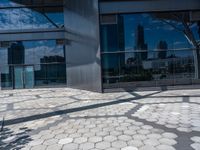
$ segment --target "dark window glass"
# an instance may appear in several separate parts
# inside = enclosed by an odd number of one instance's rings
[[[35,78],[36,86],[54,85],[63,84],[67,83],[66,82],[66,65],[61,63],[57,63],[59,64],[46,64],[36,65],[35,68]]]
[[[47,85],[46,76],[46,66],[42,64],[40,65],[36,65],[34,66],[35,72],[35,82],[36,86],[40,86]]]
[[[107,23],[101,25],[101,44],[102,52],[109,52],[120,51],[124,51],[125,47],[124,32],[124,18],[122,16],[118,16],[116,20],[118,21],[116,22],[112,22],[107,24]]]
[[[13,84],[13,79],[12,81],[13,77],[12,71],[13,71],[11,66],[3,65],[1,65],[0,68],[1,82],[1,87],[4,88],[12,88]]]
[[[120,59],[119,54],[104,54],[102,59],[103,73],[103,79],[105,83],[114,83],[119,82],[120,74]]]
[[[101,47],[103,52],[107,52],[110,51],[108,52],[117,51],[118,49],[118,44],[117,29],[117,25],[113,24],[115,25],[110,25],[111,24],[107,25],[102,25],[101,30]]]

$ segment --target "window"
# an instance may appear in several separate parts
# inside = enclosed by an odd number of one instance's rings
[[[25,1],[21,0],[15,2],[7,0],[2,0],[4,1],[0,3],[0,31],[3,30],[13,30],[32,29],[36,29],[57,28],[62,28],[65,26],[64,25],[63,5],[60,0],[60,2],[53,4],[55,3],[47,3],[47,1],[41,1],[43,0],[35,1]]]
[[[101,23],[101,44],[103,76],[104,85],[114,85],[121,86],[117,83],[127,83],[129,82],[134,85],[145,86],[153,86],[170,85],[191,83],[192,79],[197,78],[196,73],[198,69],[195,64],[198,62],[195,59],[197,46],[196,48],[194,42],[190,40],[195,40],[195,42],[200,42],[200,18],[198,21],[198,13],[190,12],[165,12],[163,13],[149,13],[127,14],[120,14],[116,15],[117,21],[113,22],[105,23],[105,19]],[[188,36],[188,33],[184,33],[187,27],[188,32],[193,35],[194,39]],[[111,18],[103,16],[103,18]]]
[[[66,84],[66,69],[65,52],[65,48],[64,44],[61,39],[60,41],[54,40],[42,40],[40,41],[23,41],[5,42],[8,44],[3,44],[1,45],[5,45],[0,48],[0,68],[1,82],[2,88],[11,88],[13,87],[14,73],[13,71],[16,66],[33,66],[34,70],[35,82],[35,86],[51,85],[51,84],[55,85],[60,84]]]

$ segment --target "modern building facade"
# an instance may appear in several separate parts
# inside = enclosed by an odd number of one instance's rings
[[[158,1],[154,0],[0,0],[0,85],[1,89],[15,89],[45,87],[64,86],[100,92],[109,89],[136,89],[142,87],[156,87],[186,85],[200,84],[200,0],[162,0]]]

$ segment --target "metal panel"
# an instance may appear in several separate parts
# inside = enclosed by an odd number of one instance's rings
[[[101,77],[101,66],[100,55],[99,32],[99,21],[98,4],[98,0],[65,0],[65,7],[64,11],[65,15],[65,25],[66,31],[65,36],[68,40],[66,47],[67,74],[67,83],[69,87],[94,91],[98,92],[102,92]]]
[[[62,30],[23,30],[23,32],[18,30],[10,32],[6,31],[2,31],[0,34],[0,41],[17,41],[34,40],[40,40],[57,39],[64,39],[65,35],[64,37],[64,29]]]
[[[100,4],[100,14],[121,13],[141,12],[158,11],[169,11],[188,10],[195,10],[200,9],[200,0],[109,0],[105,1],[102,1]]]

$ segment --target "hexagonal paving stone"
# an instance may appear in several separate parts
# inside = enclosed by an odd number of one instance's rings
[[[143,125],[142,128],[146,130],[154,129],[153,128],[153,127],[148,125]]]
[[[200,143],[195,143],[191,144],[191,147],[195,150],[200,150]]]
[[[102,141],[102,137],[96,136],[92,136],[94,137],[91,137],[87,140],[90,142],[96,143]]]
[[[104,141],[111,142],[115,141],[116,140],[117,140],[116,136],[108,135],[110,136],[105,136],[104,139]]]
[[[128,141],[128,145],[138,147],[144,146],[143,142],[141,141],[143,140],[130,140],[132,141]]]
[[[160,144],[158,140],[156,139],[146,139],[148,140],[144,140],[144,144],[154,146],[156,146]]]
[[[133,136],[134,139],[139,140],[144,140],[148,138],[144,135],[137,134]]]
[[[65,144],[62,149],[63,150],[78,150],[78,144],[74,143],[68,143],[70,144]]]
[[[200,143],[200,137],[196,136],[194,137],[191,138],[191,139],[193,142]]]
[[[44,141],[44,140],[39,139],[37,140],[32,141],[28,144],[31,146],[34,146],[42,144]]]
[[[79,149],[84,150],[88,150],[94,148],[94,143],[88,142],[80,144]]]
[[[70,143],[73,141],[73,138],[67,138],[59,140],[58,144],[62,144],[62,145]]]
[[[148,138],[156,139],[160,139],[162,136],[159,134],[154,133],[146,135]]]
[[[85,133],[81,136],[86,137],[90,137],[95,136],[95,133],[91,132],[87,132],[89,133]]]
[[[99,131],[101,132],[97,132],[96,135],[99,136],[104,136],[109,135],[109,132],[103,131]]]
[[[140,134],[144,134],[145,135],[150,133],[150,130],[147,130],[144,129],[136,131]]]
[[[171,139],[171,138],[175,139],[173,138],[177,138],[177,135],[173,133],[166,132],[162,134],[163,136],[163,137]]]
[[[178,131],[185,132],[191,132],[193,130],[190,128],[178,127],[180,128],[177,128]]]
[[[73,142],[78,144],[87,142],[87,138],[85,137],[78,137],[80,138],[76,138],[73,140],[75,141]]]
[[[51,134],[49,134],[41,136],[41,139],[47,140],[48,139],[54,138],[55,135]]]
[[[107,149],[112,145],[108,142],[103,141],[95,144],[97,145],[95,147],[98,149],[104,149],[102,150]]]
[[[126,135],[132,135],[136,134],[136,131],[132,130],[125,130],[124,133]]]
[[[132,140],[132,137],[127,135],[122,135],[118,136],[118,139],[123,141],[127,141]]]
[[[59,134],[54,137],[55,138],[60,140],[61,139],[67,138],[69,136],[66,134]]]
[[[171,146],[167,145],[163,145],[165,144],[161,145],[158,145],[156,148],[159,150],[175,150],[175,148]]]
[[[49,145],[53,145],[57,143],[58,141],[58,139],[49,139],[44,141],[43,145],[47,145],[48,146]]]
[[[140,150],[158,150],[153,146],[149,145],[145,145],[145,146],[140,147]],[[167,150],[166,148],[165,150]]]
[[[126,142],[118,140],[113,142],[112,143],[112,147],[117,148],[122,148],[127,146]]]
[[[54,144],[49,146],[45,149],[48,150],[61,150],[62,149],[62,145],[56,144]]]
[[[160,140],[159,138],[159,142],[162,144],[167,145],[175,145],[177,142],[175,140],[166,138],[162,138]]]
[[[110,135],[115,136],[122,135],[122,131],[112,131],[111,130]]]
[[[46,147],[48,146],[42,145],[38,145],[34,146],[30,149],[33,150],[46,150]]]
[[[120,150],[138,150],[138,148],[130,146],[126,147],[125,147]]]

